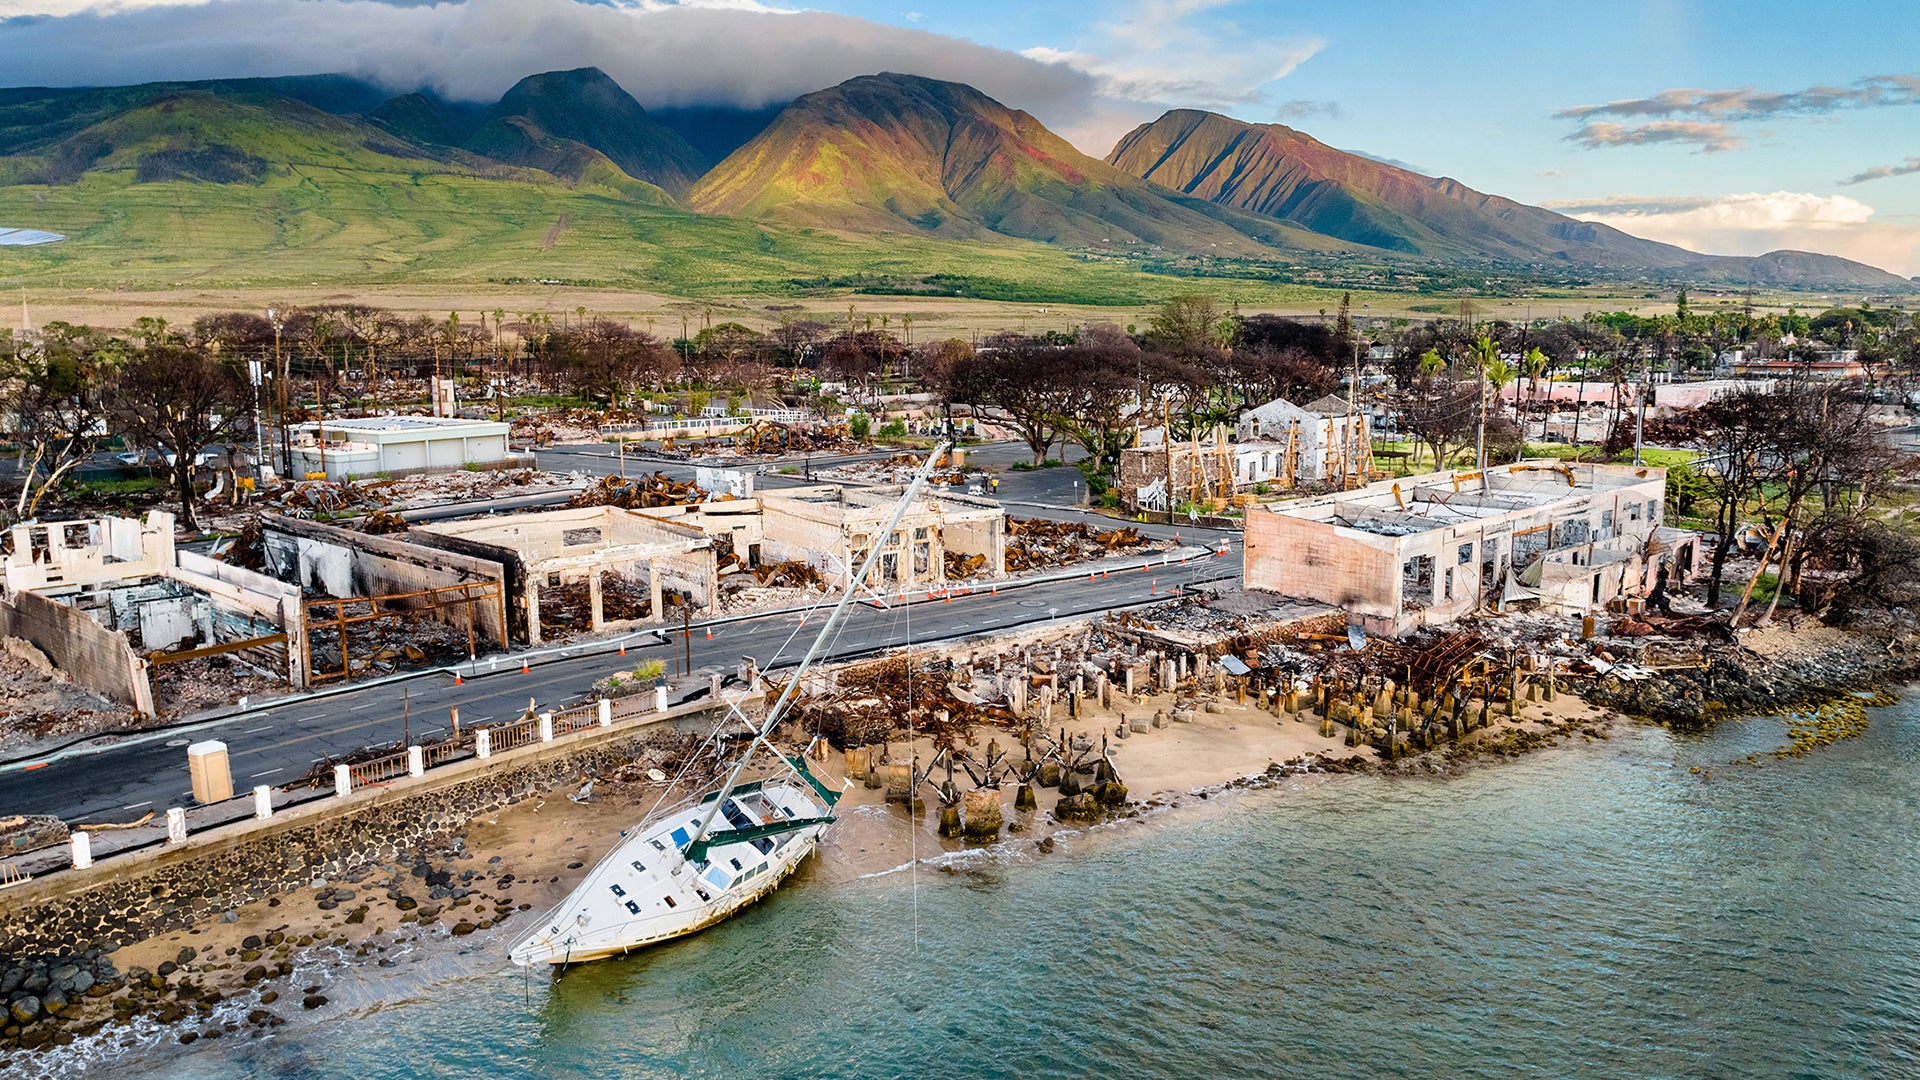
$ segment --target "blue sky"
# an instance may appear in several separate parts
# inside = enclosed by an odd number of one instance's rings
[[[1476,188],[1610,222],[1637,234],[1718,253],[1750,254],[1785,246],[1830,252],[1920,276],[1920,62],[1912,0],[1793,5],[1767,0],[1620,0],[1606,4],[1472,0],[1442,4],[1252,0],[972,0],[963,4],[916,0],[619,0],[593,4],[572,0],[0,0],[0,84],[75,84],[337,69],[481,100],[532,71],[598,63],[649,106],[721,99],[757,105],[883,68],[964,80],[1037,116],[1098,157],[1128,128],[1174,106],[1209,108],[1255,122],[1285,122],[1330,143],[1454,177]]]

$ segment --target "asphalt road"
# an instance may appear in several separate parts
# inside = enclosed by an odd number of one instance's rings
[[[516,719],[532,700],[543,710],[584,701],[599,678],[655,657],[677,676],[690,650],[694,676],[679,680],[674,701],[705,689],[710,672],[731,673],[749,655],[767,672],[798,663],[826,611],[823,607],[802,628],[800,614],[778,613],[741,620],[696,625],[690,637],[644,632],[630,636],[624,658],[604,641],[547,652],[524,674],[518,661],[478,661],[478,670],[457,687],[448,675],[432,674],[264,707],[187,732],[145,734],[89,753],[70,752],[39,767],[0,769],[0,814],[47,813],[72,821],[126,821],[150,810],[191,805],[185,748],[192,740],[219,739],[227,744],[236,791],[294,780],[324,757],[407,738],[414,742],[444,732],[457,705],[464,729]],[[855,605],[825,656],[843,659],[909,642],[931,644],[1155,602],[1173,587],[1239,579],[1241,563],[1237,542],[1228,553],[1146,571],[1117,571],[1093,580],[1078,576],[990,592],[985,584],[950,600],[928,601],[923,592],[903,606],[891,595],[884,609],[868,598]],[[1227,534],[1179,530],[1183,541],[1216,542]],[[1160,525],[1144,531],[1170,537],[1176,531]],[[1043,511],[1052,517],[1079,518],[1074,511]]]

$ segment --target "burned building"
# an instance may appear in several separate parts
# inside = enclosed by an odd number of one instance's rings
[[[6,598],[0,601],[0,635],[28,639],[77,683],[146,714],[154,713],[154,669],[205,657],[223,656],[300,689],[309,685],[300,589],[268,576],[175,548],[173,515],[153,510],[142,520],[110,516],[97,519],[24,524],[11,527],[4,561]]]
[[[647,515],[684,524],[715,537],[728,536],[733,551],[746,566],[799,561],[813,567],[831,587],[840,588],[851,568],[864,558],[872,537],[891,514],[904,489],[897,485],[861,488],[822,484],[760,491],[752,497],[642,510]],[[1006,515],[996,502],[937,491],[917,498],[885,545],[872,586],[939,585],[947,580],[948,553],[979,562],[981,576],[1002,577],[1006,572]]]
[[[1378,482],[1350,491],[1258,507],[1247,514],[1245,580],[1246,586],[1339,605],[1376,634],[1396,636],[1509,602],[1532,601],[1557,610],[1579,612],[1650,591],[1662,566],[1675,584],[1688,579],[1700,563],[1697,534],[1663,527],[1665,469],[1617,465],[1530,461],[1486,470],[1455,470]]]
[[[598,631],[607,621],[664,620],[667,592],[679,594],[694,611],[708,609],[715,603],[715,559],[711,541],[700,529],[614,506],[592,506],[413,526],[406,535],[416,544],[489,561],[503,567],[509,617],[515,635],[534,645],[542,641],[543,593],[551,600],[576,590],[583,591],[585,630]],[[623,606],[624,615],[608,618],[609,587],[625,597],[629,588],[643,594]],[[547,622],[563,613],[549,604]]]

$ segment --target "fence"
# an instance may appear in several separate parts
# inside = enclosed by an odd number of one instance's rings
[[[349,773],[353,787],[383,784],[409,773],[409,752],[404,750],[394,754],[349,766]]]
[[[701,713],[723,705],[716,698],[669,708],[663,692],[597,701],[493,727],[466,731],[431,744],[411,747],[362,762],[338,765],[332,785],[301,782],[280,788],[259,787],[219,802],[169,810],[165,818],[149,824],[94,836],[80,831],[68,842],[35,850],[0,862],[0,889],[70,868],[84,869],[105,858],[185,842],[189,833],[246,822],[266,822],[283,808],[349,795],[357,789],[396,783],[448,764],[471,758],[487,758],[506,751],[636,719],[648,722]]]
[[[497,753],[513,749],[539,741],[540,727],[538,717],[489,728],[490,753]]]

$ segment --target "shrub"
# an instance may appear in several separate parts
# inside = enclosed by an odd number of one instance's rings
[[[849,427],[851,435],[856,439],[863,441],[867,440],[871,431],[871,418],[864,414],[856,414],[849,418]]]
[[[903,438],[906,434],[906,426],[902,420],[895,419],[882,426],[879,432],[881,438]]]

